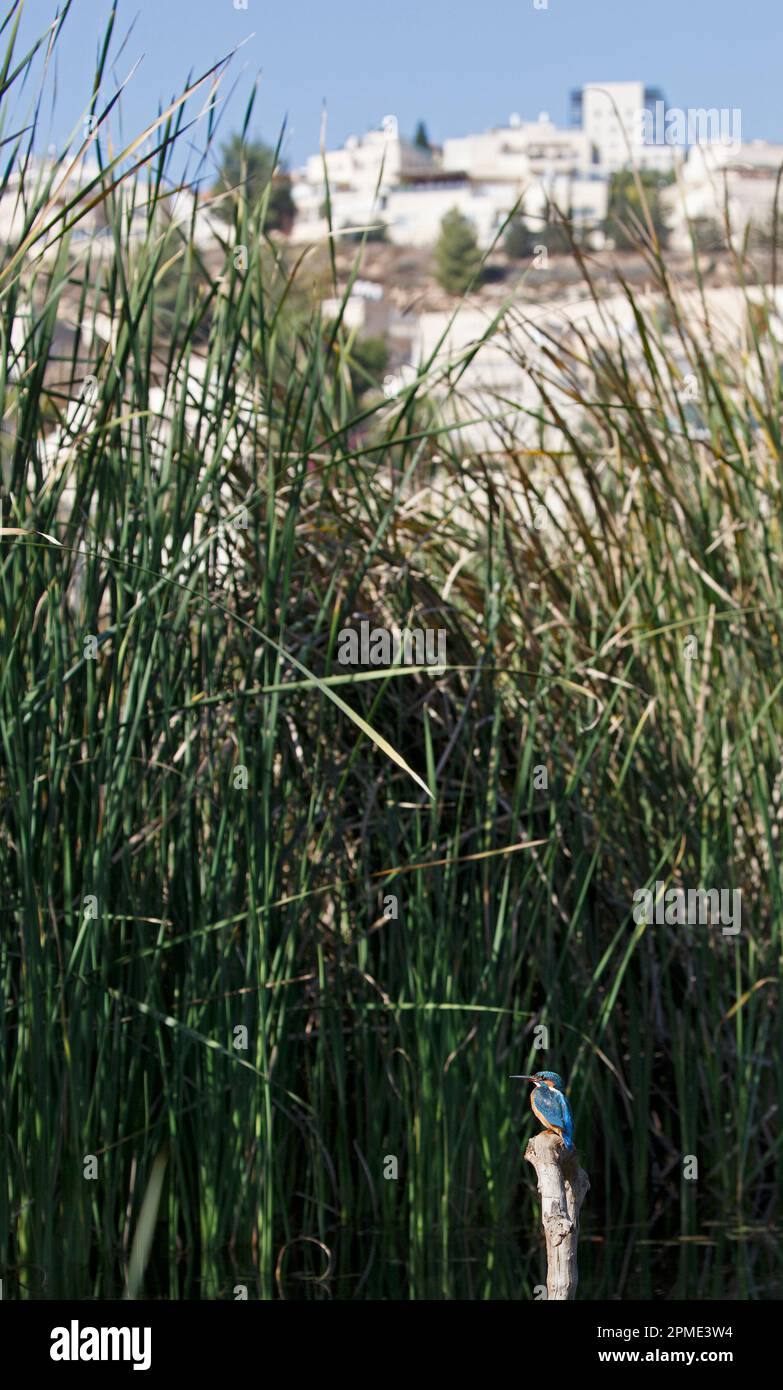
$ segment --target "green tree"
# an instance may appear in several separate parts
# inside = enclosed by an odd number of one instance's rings
[[[640,184],[658,240],[663,247],[667,243],[668,231],[661,200],[661,192],[664,186],[672,180],[648,169],[636,175],[628,169],[613,174],[610,185],[608,208],[604,228],[607,236],[611,238],[617,250],[637,249],[640,239],[637,223],[646,231],[648,226],[647,214],[640,195]]]
[[[437,281],[443,289],[452,294],[462,294],[479,273],[482,259],[473,226],[455,207],[443,217],[435,253]]]
[[[423,120],[419,120],[416,129],[414,137],[414,145],[426,151],[430,150],[430,143],[426,126]]]
[[[384,338],[371,336],[355,341],[351,350],[350,376],[355,397],[361,396],[367,389],[380,387],[386,374],[389,358],[389,348]]]
[[[290,231],[296,210],[284,164],[275,167],[275,150],[260,139],[244,143],[240,134],[235,134],[221,147],[219,174],[215,188],[216,192],[242,188],[250,206],[257,206],[271,182],[266,221],[266,229]],[[226,202],[218,207],[224,217],[230,216]]]
[[[572,254],[572,249],[568,230],[570,226],[573,233],[573,228],[568,218],[558,220],[550,219],[548,215],[546,222],[534,231],[533,238],[534,246],[544,246],[551,254]]]
[[[697,251],[704,252],[711,252],[722,251],[726,249],[726,236],[725,229],[718,220],[705,216],[700,216],[692,219],[690,223],[690,229]]]
[[[152,298],[154,332],[159,341],[181,344],[186,333],[190,330],[194,342],[202,346],[208,339],[213,308],[209,301],[209,279],[198,257],[192,254],[192,248],[187,245],[185,257],[171,258],[165,269],[156,276],[154,294]],[[192,329],[189,323],[193,317]]]
[[[514,214],[509,222],[504,235],[504,248],[507,255],[513,259],[522,259],[532,257],[536,240],[536,235],[529,227],[521,211]]]
[[[775,214],[771,208],[766,217],[760,222],[756,220],[750,222],[747,229],[747,238],[749,247],[753,250],[771,251],[775,244],[779,252],[783,251],[783,217],[779,214],[775,219]],[[723,238],[725,244],[725,232]]]

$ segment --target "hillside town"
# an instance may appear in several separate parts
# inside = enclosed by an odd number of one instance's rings
[[[538,388],[530,366],[546,338],[567,341],[576,333],[629,335],[629,353],[638,352],[630,309],[618,289],[614,261],[621,250],[624,278],[644,297],[649,277],[643,255],[619,238],[620,219],[611,217],[615,191],[624,179],[641,177],[657,199],[663,244],[685,285],[693,285],[693,229],[707,229],[702,279],[710,310],[720,315],[731,343],[743,332],[741,294],[731,280],[729,246],[739,247],[753,229],[767,235],[772,224],[783,145],[742,140],[740,111],[669,108],[661,89],[630,81],[587,84],[571,93],[569,125],[560,128],[545,112],[533,121],[512,113],[506,125],[432,144],[422,123],[413,137],[402,136],[395,116],[338,149],[324,148],[291,172],[280,165],[269,176],[286,197],[287,214],[272,225],[271,236],[282,248],[313,248],[312,292],[326,324],[340,319],[368,379],[391,400],[416,378],[423,364],[437,360],[445,370],[468,355],[459,405],[443,394],[456,416],[497,414],[497,400],[530,410],[528,425],[516,416],[516,428],[533,437]],[[191,239],[208,271],[221,263],[230,233],[219,184],[196,189],[183,184],[165,200],[167,224]],[[472,282],[458,316],[453,311],[466,286],[449,284],[437,270],[438,249],[445,223],[454,218],[475,244],[475,263],[489,264]],[[71,234],[72,256],[108,257],[114,253],[102,203],[98,199]],[[26,217],[20,176],[10,175],[0,202],[0,241],[10,244],[21,236]],[[141,175],[128,180],[124,193],[128,247],[144,242],[148,231],[146,185]],[[594,289],[602,297],[600,307],[588,296],[567,241],[550,235],[558,223],[592,256]],[[88,154],[60,181],[51,204],[62,206],[98,173]],[[64,354],[83,330],[77,305],[64,296],[56,330]],[[481,340],[512,288],[520,311],[488,343]],[[465,438],[486,442],[497,427],[459,421]],[[511,213],[524,232],[523,248],[510,255],[507,231]],[[91,332],[109,343],[114,330],[97,314]],[[338,279],[334,284],[325,249],[331,242]],[[189,370],[203,375],[205,365],[196,351]],[[48,256],[46,238],[37,243],[35,255]],[[240,183],[238,165],[225,187]],[[689,311],[698,316],[701,299],[695,296]],[[47,177],[47,161],[40,161],[39,178]],[[674,337],[669,345],[675,358],[681,350]],[[24,337],[20,318],[14,336]],[[567,390],[559,404],[568,410]]]
[[[513,113],[505,124],[484,132],[445,139],[440,147],[402,136],[395,116],[386,116],[379,129],[348,139],[342,148],[312,155],[290,178],[297,213],[291,236],[297,241],[314,241],[328,233],[326,194],[328,185],[332,229],[372,228],[400,246],[429,246],[436,242],[444,215],[455,207],[472,225],[481,248],[491,246],[513,207],[518,206],[533,232],[547,222],[550,209],[557,209],[595,250],[603,247],[612,177],[629,167],[671,178],[666,205],[672,244],[688,244],[687,221],[702,218],[722,223],[727,211],[732,228],[740,235],[751,220],[763,220],[771,210],[777,171],[783,161],[783,147],[759,140],[742,143],[740,111],[668,108],[661,90],[635,81],[588,84],[571,93],[569,126],[560,128],[545,111],[534,121]]]
[[[614,180],[630,169],[661,182],[668,243],[673,249],[689,246],[689,222],[702,221],[729,225],[732,235],[740,239],[749,225],[765,226],[771,215],[783,146],[758,139],[743,141],[740,110],[669,107],[661,90],[637,81],[586,84],[570,93],[569,123],[561,127],[544,111],[534,121],[512,112],[506,123],[485,131],[446,138],[440,145],[430,142],[423,122],[414,136],[402,135],[395,115],[383,116],[377,128],[310,155],[301,167],[288,171],[282,162],[273,176],[290,191],[291,213],[284,231],[292,244],[315,243],[327,237],[367,233],[367,239],[410,248],[434,247],[446,215],[456,210],[468,221],[483,251],[494,245],[512,210],[516,210],[533,235],[553,218],[566,219],[577,237],[594,251],[612,243],[606,229]],[[193,225],[196,242],[207,249],[220,227],[201,183],[200,194],[184,185],[168,200],[172,221]],[[10,173],[0,203],[0,242],[10,243],[24,225],[21,172]],[[74,162],[52,196],[55,206],[95,175],[98,166],[88,154]],[[93,212],[80,217],[73,240],[95,242],[105,220],[99,202]],[[136,214],[140,228],[145,216],[141,197]],[[43,180],[49,161],[41,159],[39,173]]]

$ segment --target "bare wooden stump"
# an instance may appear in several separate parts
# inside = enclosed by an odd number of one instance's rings
[[[576,1153],[565,1148],[557,1134],[543,1131],[528,1142],[524,1157],[535,1168],[542,1205],[542,1219],[547,1251],[547,1299],[565,1301],[573,1300],[578,1283],[577,1251],[580,1209],[590,1186],[587,1175],[579,1165]]]

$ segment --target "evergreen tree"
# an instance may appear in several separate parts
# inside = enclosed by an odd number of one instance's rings
[[[774,210],[770,209],[766,217],[762,221],[752,220],[749,224],[747,230],[748,245],[754,250],[771,251],[775,244],[779,252],[783,247],[783,218],[778,212],[777,219]],[[721,227],[721,235],[723,244],[725,244],[725,233]]]
[[[536,242],[536,234],[529,228],[521,211],[514,214],[507,226],[504,236],[504,248],[507,255],[513,259],[523,259],[532,256]]]
[[[296,209],[284,165],[274,167],[275,150],[261,140],[244,143],[240,134],[234,134],[221,148],[219,175],[215,188],[216,192],[241,188],[249,204],[255,207],[263,196],[268,185],[272,183],[267,210],[266,229],[290,231]],[[228,218],[230,213],[226,202],[218,205],[222,215]]]
[[[349,369],[354,394],[357,398],[370,388],[379,388],[386,374],[389,360],[389,349],[385,339],[378,337],[368,337],[355,341],[352,350],[352,362]]]
[[[435,255],[437,280],[443,289],[452,294],[463,294],[479,272],[482,258],[473,227],[469,220],[454,208],[443,217]]]
[[[424,121],[420,120],[417,125],[414,140],[414,145],[426,151],[430,150],[430,144],[426,126]]]
[[[641,200],[639,187],[640,183],[659,242],[664,247],[668,238],[668,227],[665,220],[661,200],[661,189],[672,180],[653,171],[643,170],[636,176],[630,169],[614,173],[611,180],[605,231],[619,250],[635,249],[639,246],[640,236],[637,223],[649,234],[647,214]]]

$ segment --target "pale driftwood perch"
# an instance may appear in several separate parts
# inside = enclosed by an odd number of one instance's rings
[[[580,1166],[574,1152],[566,1150],[557,1134],[543,1131],[528,1142],[524,1157],[535,1168],[542,1207],[542,1218],[547,1250],[547,1300],[573,1300],[578,1283],[577,1251],[580,1209],[590,1185],[587,1175]]]

